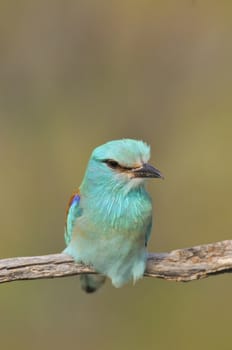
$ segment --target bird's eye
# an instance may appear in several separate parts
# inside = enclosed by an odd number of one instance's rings
[[[110,167],[114,169],[117,169],[115,168],[119,167],[119,163],[116,161],[111,159],[107,159],[106,161],[105,159],[105,163]]]

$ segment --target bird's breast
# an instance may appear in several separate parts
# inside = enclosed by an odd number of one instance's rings
[[[151,219],[152,211],[152,204],[149,195],[145,192],[137,192],[129,194],[125,196],[119,193],[112,195],[105,195],[101,197],[96,201],[86,199],[83,208],[83,215],[80,219],[84,224],[81,230],[83,230],[88,226],[88,230],[93,231],[101,232],[108,235],[111,232],[123,232],[124,234],[127,232],[144,232]]]

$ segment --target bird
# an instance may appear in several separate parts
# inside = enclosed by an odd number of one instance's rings
[[[146,267],[147,255],[147,244],[151,234],[152,224],[152,200],[146,189],[145,183],[148,178],[164,178],[159,170],[148,163],[150,156],[150,146],[143,141],[132,139],[120,139],[110,141],[94,149],[88,163],[83,180],[78,190],[74,191],[67,205],[65,227],[65,239],[66,247],[63,253],[68,254],[76,261],[92,266],[99,274],[84,274],[80,276],[81,288],[88,293],[94,292],[100,288],[105,281],[106,277],[110,278],[113,286],[120,287],[131,281],[135,282],[143,276]]]

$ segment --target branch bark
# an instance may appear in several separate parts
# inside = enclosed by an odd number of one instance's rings
[[[147,267],[144,276],[163,278],[167,280],[186,282],[211,276],[217,274],[232,272],[232,240],[228,240],[219,242],[187,248],[175,250],[168,253],[152,253],[148,255]],[[63,277],[68,276],[79,275],[85,273],[96,273],[93,268],[79,263],[75,263],[72,258],[64,254],[51,254],[51,255],[28,257],[20,257],[4,259],[0,259],[0,283],[9,282],[19,280],[26,280]]]

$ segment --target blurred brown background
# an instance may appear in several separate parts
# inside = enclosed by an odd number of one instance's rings
[[[63,231],[65,205],[71,192],[81,182],[88,158],[93,148],[108,140],[126,137],[143,139],[152,145],[152,161],[165,175],[165,181],[153,181],[148,184],[154,201],[156,219],[149,251],[166,251],[176,248],[231,238],[232,163],[231,159],[232,135],[232,6],[229,1],[214,2],[197,0],[175,1],[54,1],[2,1],[0,3],[0,172],[1,213],[0,226],[1,238],[0,257],[35,255],[59,252],[64,248]],[[80,292],[78,278],[19,282],[0,286],[0,329],[1,349],[82,349],[125,349],[129,350],[146,349],[211,349],[230,350],[232,341],[231,328],[232,317],[231,294],[232,283],[231,276],[225,275],[186,284],[180,284],[153,279],[144,279],[134,286],[129,285],[122,289],[113,289],[109,282],[99,293],[90,296]]]

